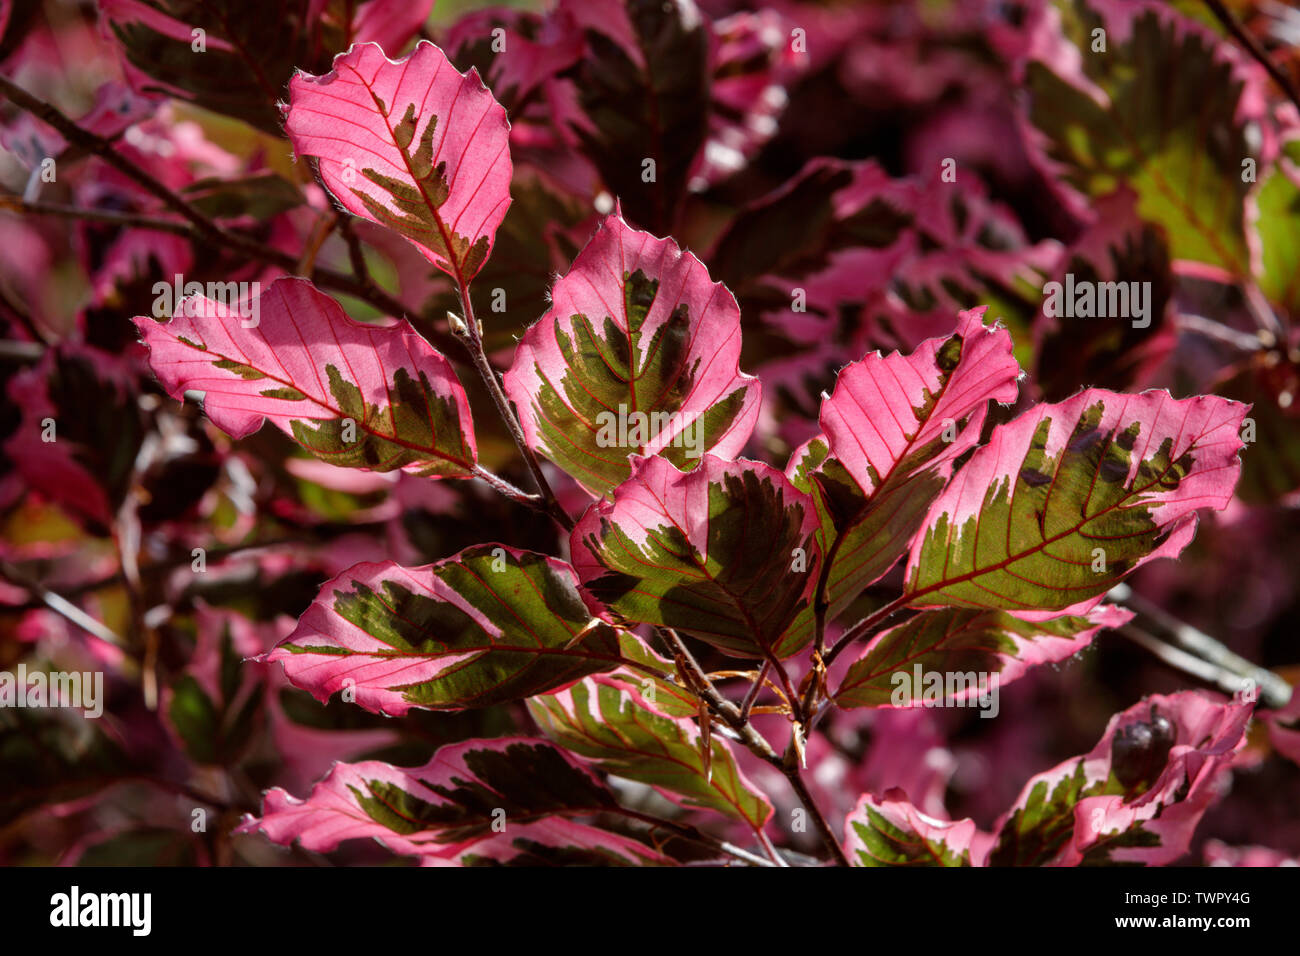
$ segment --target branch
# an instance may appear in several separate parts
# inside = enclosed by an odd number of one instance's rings
[[[778,857],[770,861],[725,841],[717,839],[697,829],[642,812],[619,806],[613,811],[630,819],[645,823],[653,829],[662,829],[667,830],[686,840],[705,846],[715,851],[727,854],[752,866],[767,867],[787,865]],[[761,844],[765,840],[760,832]],[[765,852],[770,844],[765,844]]]
[[[1300,110],[1300,95],[1288,78],[1272,60],[1256,39],[1247,32],[1233,14],[1220,0],[1205,0],[1206,5],[1224,27],[1250,54],[1265,70],[1292,103]]]
[[[811,817],[824,843],[838,866],[849,867],[851,864],[828,822],[816,804],[800,774],[797,763],[786,761],[783,765],[783,772]],[[797,729],[793,732],[798,733]]]
[[[476,463],[472,473],[506,498],[543,513],[548,513],[545,505],[540,496],[525,492],[508,481]]]
[[[36,98],[3,76],[0,76],[0,91],[13,103],[51,126],[68,142],[99,158],[158,199],[166,206],[192,223],[199,232],[212,239],[219,240],[223,234],[221,229],[210,219],[116,150],[109,141],[80,127],[54,106]]]
[[[756,756],[772,765],[785,775],[817,827],[828,850],[839,866],[850,865],[833,832],[801,778],[797,765],[778,756],[766,739],[759,734],[733,703],[721,695],[709,680],[680,637],[672,628],[659,627],[655,629],[671,649],[693,692],[701,695],[720,718],[737,733],[740,741]]]
[[[126,642],[109,628],[66,599],[38,582],[29,579],[16,568],[7,562],[0,561],[0,576],[36,596],[47,607],[97,638],[119,648],[126,647]]]
[[[449,316],[455,334],[461,339],[489,393],[501,419],[511,434],[527,465],[540,494],[546,510],[565,531],[572,531],[575,523],[560,504],[542,471],[537,455],[528,444],[518,419],[511,407],[497,374],[487,357],[482,340],[481,328],[474,314],[467,286],[462,283],[457,290],[464,318]]]
[[[1292,687],[1281,677],[1233,652],[1219,641],[1172,615],[1156,604],[1135,593],[1128,584],[1119,584],[1108,593],[1111,600],[1127,606],[1138,614],[1151,620],[1171,640],[1167,642],[1136,626],[1127,625],[1120,631],[1128,638],[1146,649],[1168,665],[1214,685],[1231,695],[1241,692],[1249,681],[1259,690],[1261,705],[1271,708],[1281,708],[1287,704],[1292,694]]]
[[[55,107],[35,97],[0,75],[0,90],[11,102],[52,126],[69,142],[102,159],[187,221],[188,226],[171,220],[80,210],[68,207],[7,198],[4,207],[35,214],[72,216],[142,228],[149,228],[206,240],[283,269],[290,274],[298,274],[298,258],[238,233],[222,229],[217,223],[116,150],[111,141],[83,129]],[[308,277],[322,287],[345,293],[367,302],[385,314],[396,318],[407,317],[415,312],[369,280],[314,266]],[[450,339],[438,329],[422,329],[440,351],[454,353]]]

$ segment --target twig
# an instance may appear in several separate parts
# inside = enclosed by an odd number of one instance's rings
[[[907,605],[908,597],[903,595],[862,619],[848,629],[830,650],[824,659],[824,665],[828,668],[845,648],[861,637],[872,632],[889,617]]]
[[[1251,353],[1259,351],[1267,345],[1258,334],[1252,334],[1227,326],[1222,323],[1200,315],[1184,313],[1179,313],[1176,320],[1177,325],[1180,329],[1219,341],[1245,352]]]
[[[789,863],[780,854],[767,836],[763,829],[760,827],[755,829],[756,836],[760,844],[764,851],[776,866],[785,868],[789,867]]]
[[[1242,44],[1252,56],[1265,70],[1292,103],[1300,110],[1300,95],[1289,79],[1272,60],[1256,39],[1247,32],[1232,12],[1225,7],[1221,0],[1204,0],[1206,5],[1220,22],[1238,42]]]
[[[126,227],[165,232],[196,240],[207,238],[190,224],[151,216],[27,201],[11,196],[5,196],[0,199],[0,208],[33,215],[46,215],[101,222]],[[350,295],[371,305],[384,314],[398,318],[413,316],[413,310],[373,283],[359,280],[353,276],[314,264],[307,277],[323,288]],[[300,264],[296,257],[267,246],[236,232],[223,231],[219,242],[247,256],[281,268],[294,275]],[[420,331],[440,351],[456,362],[463,362],[450,337],[423,322]]]
[[[742,702],[740,709],[742,719],[748,720],[750,712],[765,681],[770,668],[770,662],[765,661],[757,677]]]
[[[135,217],[124,216],[117,220],[109,219],[107,212],[97,216],[98,221],[116,221],[123,225],[136,225],[205,239],[296,274],[298,258],[240,234],[222,229],[217,223],[116,150],[111,141],[83,129],[52,105],[36,98],[0,75],[0,91],[14,104],[51,125],[69,142],[100,158],[154,196],[189,223],[189,232],[179,233],[180,224],[163,219],[145,220],[146,225]],[[404,304],[370,282],[332,270],[313,267],[309,277],[323,287],[354,296],[374,306],[385,314],[399,318],[413,313]],[[6,206],[37,214],[68,215],[71,208],[14,199],[6,200]],[[437,330],[429,329],[428,333],[441,351],[454,353],[448,338]]]
[[[675,630],[668,627],[657,627],[656,631],[668,646],[682,670],[688,689],[705,699],[720,718],[737,733],[741,742],[756,755],[778,769],[782,767],[781,760],[768,742],[746,721],[742,719],[738,708],[721,694],[707,677],[700,666]]]
[[[67,141],[98,157],[146,191],[158,198],[166,206],[192,223],[199,232],[214,240],[220,240],[224,233],[213,221],[117,151],[109,141],[82,128],[51,104],[38,99],[5,77],[0,76],[0,91],[14,104],[50,125]]]
[[[373,286],[373,280],[365,260],[363,247],[352,225],[351,216],[339,211],[336,215],[337,227],[347,246],[351,266],[354,274],[358,280],[367,286]]]
[[[838,865],[848,866],[848,862],[831,829],[800,776],[798,767],[778,756],[768,743],[741,714],[738,708],[718,692],[684,643],[672,628],[658,626],[657,631],[685,672],[683,676],[693,691],[703,696],[718,716],[738,734],[740,741],[756,756],[772,765],[785,775],[817,827],[827,847]]]
[[[50,609],[97,638],[120,648],[124,648],[127,644],[122,638],[106,626],[66,599],[35,581],[29,579],[9,563],[0,561],[0,576],[40,598],[41,602]]]
[[[492,399],[500,417],[509,430],[529,469],[547,511],[566,532],[574,528],[573,520],[559,503],[542,470],[536,454],[527,442],[518,419],[511,407],[497,374],[487,357],[483,344],[481,329],[473,312],[472,303],[466,286],[462,284],[457,289],[463,315],[453,327],[454,333],[462,340]]]
[[[1125,605],[1152,622],[1173,641],[1169,644],[1135,625],[1127,625],[1120,632],[1169,665],[1216,686],[1230,694],[1240,693],[1251,681],[1259,692],[1261,705],[1270,708],[1281,708],[1287,704],[1292,694],[1292,688],[1283,678],[1235,653],[1217,640],[1174,616],[1154,603],[1135,593],[1128,584],[1119,584],[1108,593],[1112,601]]]
[[[614,812],[631,819],[645,823],[653,828],[667,830],[676,834],[682,838],[708,847],[716,851],[725,853],[752,866],[769,867],[776,865],[785,865],[783,861],[778,863],[765,859],[726,841],[720,840],[694,828],[638,811],[619,806]]]
[[[506,498],[543,513],[548,513],[545,504],[539,495],[528,493],[480,465],[476,464],[472,473]]]
[[[832,829],[817,805],[800,774],[798,766],[787,761],[782,768],[783,772],[811,817],[818,830],[823,842],[838,866],[847,867],[851,865]]]

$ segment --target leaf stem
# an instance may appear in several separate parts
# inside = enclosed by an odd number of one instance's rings
[[[1120,583],[1108,593],[1112,601],[1125,606],[1154,623],[1167,636],[1168,642],[1131,623],[1120,629],[1120,633],[1146,649],[1168,665],[1217,686],[1228,694],[1235,694],[1250,686],[1258,687],[1261,705],[1270,708],[1285,707],[1292,694],[1292,687],[1276,674],[1242,657],[1214,638],[1171,614],[1155,603],[1134,592],[1127,583]]]
[[[844,649],[861,637],[873,631],[888,618],[907,605],[908,595],[900,596],[859,621],[848,629],[830,650],[824,659],[824,666],[829,667]]]
[[[740,710],[742,719],[747,721],[751,710],[765,681],[770,669],[770,662],[765,661],[757,677],[742,702]]]
[[[764,851],[777,867],[788,868],[789,864],[778,852],[762,828],[758,827],[754,831],[759,843]]]
[[[546,510],[565,531],[571,531],[574,526],[573,520],[560,504],[542,471],[538,458],[526,439],[521,426],[502,387],[498,374],[489,361],[484,348],[480,326],[475,316],[467,286],[463,283],[457,288],[464,320],[455,330],[455,334],[461,339],[490,395],[501,419],[505,424],[521,453],[537,487]]]
[[[199,232],[212,239],[219,240],[223,234],[222,230],[210,219],[116,150],[111,142],[82,128],[54,106],[35,97],[5,77],[0,75],[0,92],[18,107],[40,119],[52,127],[67,141],[98,157],[146,191],[158,198],[162,203],[189,221]]]
[[[527,493],[510,482],[476,463],[472,473],[506,498],[543,513],[547,513],[546,506],[539,495]]]
[[[817,827],[829,852],[838,865],[847,866],[848,862],[831,829],[800,776],[797,764],[776,754],[766,739],[759,734],[733,703],[721,695],[709,680],[680,637],[671,627],[655,628],[686,672],[683,676],[691,683],[697,685],[691,689],[703,696],[718,716],[739,735],[740,740],[753,754],[779,770],[785,775]]]
[[[726,841],[717,839],[697,829],[652,815],[620,806],[614,811],[626,818],[645,823],[655,829],[663,829],[674,833],[680,837],[734,857],[752,866],[765,867],[782,866],[786,865],[779,857],[772,861],[765,859]]]

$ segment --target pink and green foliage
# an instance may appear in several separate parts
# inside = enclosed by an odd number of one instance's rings
[[[853,4],[780,3],[752,12],[710,0],[571,0],[446,16],[423,2],[288,0],[266,5],[100,0],[95,16],[65,4],[44,20],[0,17],[0,143],[0,244],[0,347],[0,668],[103,673],[105,720],[83,709],[0,709],[0,775],[26,785],[0,795],[0,862],[338,862],[434,865],[1085,866],[1296,858],[1300,831],[1268,825],[1271,801],[1300,806],[1300,698],[1293,697],[1300,499],[1299,107],[1216,19],[1189,16],[1189,4],[1082,0]],[[99,91],[53,77],[43,60],[59,45],[91,52],[113,82]],[[1241,0],[1259,41],[1300,76],[1300,58],[1266,29],[1266,4]],[[204,803],[214,822],[192,831],[173,795]],[[59,828],[24,826],[54,805]]]
[[[857,866],[1071,866],[1109,864],[1167,865],[1185,854],[1200,815],[1221,792],[1236,754],[1242,749],[1251,708],[1246,704],[1218,702],[1187,692],[1171,697],[1152,696],[1113,718],[1095,749],[1030,779],[1014,805],[996,822],[992,833],[980,832],[972,820],[944,821],[932,819],[912,806],[900,790],[889,791],[881,801],[865,795],[847,822],[845,851]]]
[[[476,74],[461,75],[435,45],[423,41],[399,63],[389,60],[377,43],[360,43],[335,59],[332,72],[324,76],[297,75],[292,78],[284,128],[298,156],[315,158],[322,183],[346,210],[395,230],[413,243],[429,261],[464,285],[474,277],[489,256],[495,232],[509,208],[510,164],[507,115]]]
[[[204,392],[204,411],[216,426],[237,439],[256,432],[267,418],[312,453],[333,464],[382,471],[401,468],[420,475],[451,477],[470,475],[476,462],[475,438],[466,396],[449,362],[406,325],[380,327],[353,322],[333,299],[299,278],[277,279],[248,309],[197,296],[186,298],[168,323],[161,324],[144,315],[135,319],[150,353],[150,364],[169,395],[181,399],[188,390]]]

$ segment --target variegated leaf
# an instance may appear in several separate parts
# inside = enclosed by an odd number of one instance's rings
[[[426,476],[461,477],[473,471],[477,453],[467,398],[448,361],[406,325],[364,325],[349,318],[335,301],[301,278],[280,278],[251,302],[215,301],[200,295],[183,298],[169,323],[138,315],[134,321],[150,351],[150,365],[169,394],[179,399],[189,390],[204,392],[203,409],[216,425],[237,439],[255,432],[267,418],[313,454],[336,465],[384,471],[399,469]]]
[[[1175,401],[1167,392],[1151,390],[1133,396],[1090,388],[1059,404],[1042,404],[993,431],[989,443],[976,451],[930,508],[921,530],[913,540],[906,575],[906,596],[911,607],[955,606],[1000,609],[1054,616],[1051,612],[1085,613],[1132,570],[1157,557],[1177,555],[1194,536],[1197,508],[1227,506],[1240,471],[1241,427],[1247,406],[1210,395]]]
[[[552,690],[592,673],[608,670],[621,664],[617,631],[608,623],[593,616],[580,595],[572,568],[557,559],[496,545],[478,545],[448,559],[419,568],[404,568],[391,562],[357,565],[327,583],[292,633],[263,659],[282,662],[290,680],[323,701],[344,687],[355,693],[355,702],[369,711],[400,715],[415,707],[447,711],[486,706]]]
[[[411,241],[432,263],[465,287],[489,256],[494,235],[510,204],[509,124],[505,113],[474,71],[459,74],[439,48],[422,40],[411,54],[399,61],[390,61],[376,43],[360,43],[334,59],[333,70],[322,77],[300,73],[291,80],[286,129],[298,156],[316,156],[322,181],[338,201],[352,213],[390,227]]]
[[[570,545],[574,564],[587,590],[628,620],[679,628],[734,656],[777,659],[796,653],[800,644],[787,638],[788,628],[810,599],[821,556],[816,540],[817,520],[812,500],[792,486],[780,472],[764,464],[743,460],[730,463],[707,454],[699,468],[683,474],[664,458],[634,459],[632,476],[615,490],[613,501],[600,502],[589,509],[572,532]]]
[[[683,469],[697,466],[704,451],[728,458],[742,450],[759,412],[760,384],[739,371],[740,315],[734,298],[722,285],[711,280],[703,263],[671,241],[631,229],[617,213],[606,218],[566,275],[554,282],[550,310],[524,334],[505,380],[506,391],[517,407],[528,443],[565,470],[595,496],[605,495],[630,475],[629,455],[661,455]]]
[[[639,674],[630,671],[588,678],[563,691],[531,698],[527,703],[529,711],[546,735],[569,751],[592,762],[599,770],[652,786],[686,806],[713,810],[746,822],[754,829],[761,829],[773,813],[771,805],[741,771],[727,741],[715,734],[710,738],[710,764],[705,767],[700,729],[690,718],[670,716],[669,708],[649,700],[642,690],[646,685]]]

